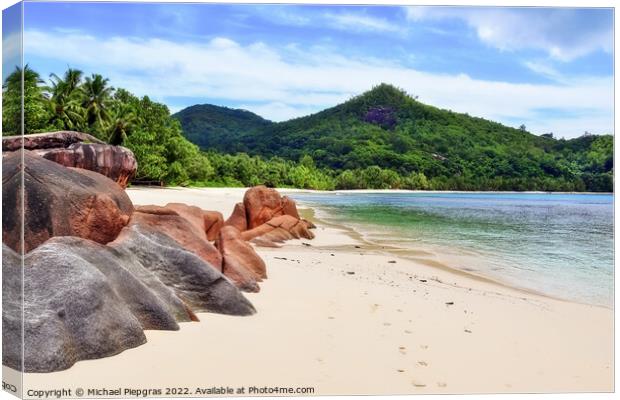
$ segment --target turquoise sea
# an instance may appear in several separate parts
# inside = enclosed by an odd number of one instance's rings
[[[490,278],[514,286],[539,292],[559,298],[597,305],[613,306],[614,251],[613,244],[613,194],[487,193],[329,193],[295,193],[290,196],[318,210],[318,216],[357,230],[370,242],[410,249],[421,257],[443,262],[449,266]]]

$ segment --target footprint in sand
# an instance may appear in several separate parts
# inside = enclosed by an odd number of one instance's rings
[[[447,386],[447,384],[443,382],[437,382],[437,386],[443,388]]]
[[[420,348],[423,349],[428,349],[428,345],[420,345]]]
[[[402,346],[399,347],[399,352],[404,355],[406,354],[406,347]]]
[[[405,330],[404,333],[408,334],[412,334],[412,331],[408,330]]]
[[[406,371],[403,369],[397,369],[397,371],[401,373]]]
[[[428,366],[427,362],[423,361],[418,361],[418,365],[422,366],[426,366],[424,367]]]
[[[414,381],[416,380],[412,380],[412,382],[411,382],[414,387],[426,387],[426,384],[425,384],[418,382]]]

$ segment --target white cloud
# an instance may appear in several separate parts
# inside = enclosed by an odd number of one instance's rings
[[[567,78],[561,73],[548,63],[544,61],[534,61],[530,60],[522,63],[525,67],[536,73],[554,81],[561,83],[567,81]]]
[[[15,60],[19,60],[21,57],[21,41],[22,39],[21,32],[14,32],[3,37],[2,44],[3,59],[12,61]]]
[[[382,82],[392,83],[420,97],[422,102],[499,121],[523,120],[531,130],[537,133],[552,131],[557,135],[578,136],[586,130],[596,133],[611,133],[613,128],[613,78],[586,78],[561,84],[521,84],[473,79],[465,75],[452,75],[423,72],[402,66],[397,61],[346,57],[324,48],[301,49],[298,45],[275,49],[261,42],[245,46],[227,38],[218,38],[200,43],[194,42],[179,43],[158,39],[141,40],[115,37],[101,40],[91,36],[27,31],[25,35],[26,58],[33,56],[56,60],[108,76],[115,86],[124,87],[139,95],[147,95],[160,100],[173,96],[182,97],[215,98],[237,104],[250,104],[246,107],[272,120],[281,120],[314,112],[337,104]],[[534,120],[540,116],[537,109],[579,110],[571,120],[556,117]],[[39,71],[43,73],[62,71]]]
[[[426,20],[459,19],[464,21],[475,30],[479,39],[487,44],[502,50],[516,50],[528,48],[543,49],[552,58],[562,61],[569,61],[601,49],[610,53],[613,48],[613,23],[610,11],[600,10],[579,10],[567,8],[513,8],[491,7],[470,7],[466,8],[417,6],[405,8],[407,18],[414,22]]]
[[[324,13],[323,17],[331,28],[342,30],[358,32],[360,31],[379,32],[393,32],[402,34],[406,34],[406,30],[399,26],[394,24],[387,20],[358,13]]]
[[[286,7],[260,7],[256,9],[262,17],[274,23],[289,26],[311,26],[315,27],[319,26],[337,30],[351,32],[396,33],[402,35],[407,34],[407,28],[393,23],[386,19],[372,16],[362,12],[341,11],[337,12],[316,12],[306,9],[302,11],[297,11],[293,8],[287,10]]]
[[[270,20],[279,24],[293,26],[309,26],[313,21],[307,13],[298,12],[292,11],[292,8],[284,7],[256,7],[255,10],[258,14]]]

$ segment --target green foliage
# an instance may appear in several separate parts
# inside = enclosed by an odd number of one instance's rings
[[[172,116],[179,120],[184,128],[184,133],[187,138],[204,149],[214,148],[231,153],[238,152],[243,152],[247,150],[243,143],[239,141],[230,141],[229,137],[231,133],[243,132],[247,135],[251,135],[255,133],[259,130],[272,124],[272,122],[264,119],[259,116],[248,111],[233,109],[206,104],[202,105],[195,105],[187,108]]]
[[[82,93],[82,106],[85,111],[87,123],[89,127],[96,127],[96,133],[101,133],[105,128],[106,124],[110,119],[109,109],[111,105],[111,98],[114,88],[108,86],[109,80],[98,74],[94,74],[86,79],[78,88]]]
[[[247,186],[262,184],[273,187],[293,187],[322,190],[371,188],[375,189],[490,190],[613,191],[613,136],[586,135],[572,140],[555,140],[552,135],[536,136],[528,133],[524,126],[519,129],[422,104],[399,89],[383,84],[340,105],[309,116],[280,123],[273,123],[249,112],[208,105],[193,106],[172,116],[166,106],[146,96],[139,98],[125,90],[112,88],[107,79],[97,74],[84,78],[81,71],[69,68],[62,77],[52,74],[49,87],[45,86],[39,75],[27,66],[14,71],[3,84],[3,134],[21,134],[22,76],[24,87],[25,134],[64,128],[83,131],[114,144],[122,144],[133,151],[138,161],[137,180],[160,181],[170,185]]]
[[[516,129],[483,119],[436,108],[422,103],[391,85],[382,84],[340,105],[309,116],[280,123],[266,123],[257,116],[244,119],[238,130],[235,111],[211,105],[203,116],[204,106],[191,107],[178,113],[185,135],[204,149],[223,152],[242,151],[268,159],[278,156],[288,160],[299,160],[303,165],[310,160],[318,169],[329,171],[337,188],[399,188],[453,190],[563,190],[613,191],[613,137],[589,135],[570,140],[555,140],[552,135],[538,136],[529,133],[524,125]],[[204,119],[218,121],[226,119],[226,133],[217,136],[217,140],[207,139],[214,132],[211,128],[202,130]]]
[[[231,154],[224,154],[217,152],[208,152],[207,156],[214,169],[214,181],[224,185],[232,183],[236,186],[250,186],[262,184],[272,187],[291,187],[324,190],[333,190],[335,186],[335,181],[326,171],[318,169],[312,165],[297,163],[277,157],[266,160],[258,156],[251,157],[245,153]]]
[[[46,104],[47,100],[44,90],[43,82],[38,73],[34,71],[26,64],[23,68],[16,67],[15,71],[8,76],[3,85],[3,100],[2,104],[3,112],[2,122],[3,130],[3,135],[20,135],[22,123],[22,96],[23,102],[24,134],[36,133],[46,130],[50,116],[49,109]],[[22,94],[22,80],[23,82],[23,97]]]
[[[81,104],[82,98],[79,89],[83,73],[79,70],[69,68],[61,78],[55,74],[51,74],[51,84],[49,88],[50,94],[48,105],[51,115],[50,124],[60,129],[69,130],[79,130],[83,129],[85,122],[85,114]]]
[[[125,90],[112,88],[107,79],[96,73],[82,80],[83,72],[69,68],[62,77],[52,73],[49,87],[44,86],[38,74],[26,66],[23,71],[18,69],[8,77],[4,85],[3,109],[3,134],[20,134],[21,79],[24,75],[24,87],[25,133],[64,129],[84,131],[115,145],[122,144],[133,151],[138,161],[137,180],[156,180],[172,185],[185,185],[213,180],[214,170],[205,154],[183,136],[179,122],[171,117],[167,107],[146,97],[139,98]]]

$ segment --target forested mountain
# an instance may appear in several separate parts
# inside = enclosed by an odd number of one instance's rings
[[[213,148],[228,151],[244,151],[243,146],[237,141],[230,141],[230,136],[236,137],[240,132],[249,135],[253,135],[273,124],[273,123],[249,111],[217,106],[208,104],[189,106],[172,116],[179,120],[184,128],[186,138],[204,149]]]
[[[530,134],[525,128],[515,129],[495,122],[426,105],[409,96],[403,91],[387,84],[382,84],[342,104],[309,116],[278,123],[271,123],[249,112],[213,106],[194,106],[177,113],[186,137],[206,150],[225,152],[243,152],[264,157],[276,156],[296,161],[306,154],[316,166],[334,176],[336,187],[345,188],[381,187],[401,187],[466,190],[510,190],[613,191],[613,137],[588,135],[576,139],[568,140]]]

